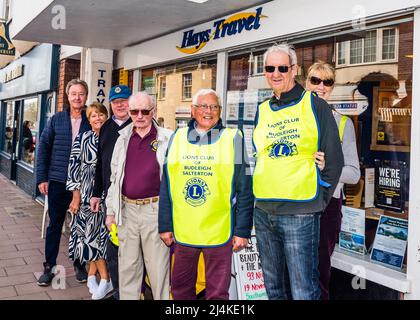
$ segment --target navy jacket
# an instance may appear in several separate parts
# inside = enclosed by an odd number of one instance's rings
[[[235,138],[235,156],[234,179],[234,192],[236,199],[233,209],[233,235],[244,238],[250,238],[253,221],[253,216],[254,198],[252,190],[252,178],[250,173],[249,164],[247,153],[242,136],[238,135]],[[159,233],[166,232],[173,232],[172,215],[172,206],[169,194],[167,171],[167,165],[165,161],[161,184],[159,204],[158,223],[158,229]],[[206,133],[208,134],[202,137],[195,131],[195,120],[193,119],[188,123],[189,131],[188,138],[190,143],[197,144],[206,144],[219,138],[220,131],[224,128],[220,119],[216,126]]]
[[[67,110],[54,114],[48,122],[41,135],[37,149],[36,181],[37,185],[43,182],[47,182],[51,180],[59,182],[66,183],[69,160],[72,146],[72,132],[70,114],[70,109],[68,108]],[[82,121],[80,127],[79,134],[92,129],[84,111],[82,113]]]

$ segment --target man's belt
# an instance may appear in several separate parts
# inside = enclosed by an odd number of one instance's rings
[[[131,199],[123,195],[122,196],[122,200],[127,203],[139,205],[143,205],[156,202],[159,200],[159,196],[152,197],[148,198],[140,199]]]

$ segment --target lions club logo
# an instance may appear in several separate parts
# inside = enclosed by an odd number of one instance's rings
[[[150,144],[151,149],[156,152],[158,147],[158,142],[157,140],[153,140]]]
[[[298,152],[297,148],[295,144],[286,140],[278,140],[274,142],[273,142],[271,146],[269,148],[269,157],[273,159],[284,157],[293,156],[298,154]]]
[[[210,193],[207,183],[203,180],[199,178],[192,178],[187,181],[183,191],[183,193],[185,197],[186,202],[190,205],[196,207],[202,205],[206,202],[207,198],[207,196],[211,194]]]

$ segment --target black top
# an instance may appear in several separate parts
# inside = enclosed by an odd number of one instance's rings
[[[119,136],[119,132],[118,131],[122,129],[132,122],[131,118],[130,118],[120,126],[110,117],[103,125],[100,130],[99,139],[96,169],[94,187],[92,197],[101,197],[104,191],[104,199],[110,186],[111,167],[111,163],[114,147]]]
[[[319,125],[320,151],[325,152],[325,167],[321,174],[321,179],[332,186],[328,188],[323,186],[319,186],[320,190],[318,197],[314,200],[309,202],[293,202],[281,201],[277,202],[257,200],[256,205],[259,208],[270,214],[305,214],[321,212],[326,208],[333,194],[340,177],[342,169],[344,165],[344,160],[337,125],[333,116],[331,107],[327,102],[315,95],[313,99],[314,109]],[[282,106],[288,105],[300,99],[305,90],[302,86],[296,83],[294,87],[288,92],[282,93],[278,100],[274,95],[270,100],[270,104],[272,108],[280,110]],[[254,122],[258,123],[258,111]]]

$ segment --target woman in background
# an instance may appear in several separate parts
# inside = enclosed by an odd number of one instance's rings
[[[354,126],[350,118],[341,115],[336,111],[332,109],[339,131],[344,159],[344,166],[337,186],[328,206],[321,215],[320,224],[319,265],[320,276],[321,300],[329,300],[329,288],[331,269],[331,264],[330,259],[338,239],[341,225],[342,215],[341,211],[343,196],[343,189],[344,183],[351,184],[356,184],[360,178],[360,170],[356,142]],[[312,91],[316,92],[318,96],[328,102],[328,100],[333,90],[335,81],[335,70],[330,64],[320,61],[315,63],[309,68],[306,83],[306,89]]]

